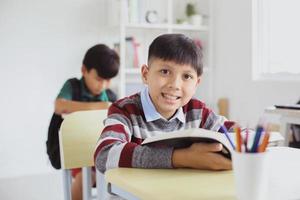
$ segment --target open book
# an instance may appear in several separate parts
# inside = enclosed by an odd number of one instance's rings
[[[223,149],[220,153],[226,157],[230,159],[231,159],[231,156],[233,149],[225,135],[225,134],[209,130],[198,128],[191,128],[193,129],[179,130],[181,131],[168,132],[160,134],[159,135],[147,138],[143,141],[142,145],[166,146],[169,146],[177,148],[184,148],[189,146],[193,143],[203,142],[210,143],[220,143],[223,145]]]
[[[223,149],[219,153],[228,158],[231,159],[231,155],[233,151],[233,148],[227,138],[225,134],[205,129],[199,128],[191,128],[191,129],[169,132],[165,132],[153,137],[146,138],[142,143],[142,145],[163,146],[168,146],[176,148],[184,148],[189,146],[193,143],[203,142],[210,143],[220,143],[223,145]],[[277,132],[271,132],[270,134],[269,145],[276,146],[280,144],[279,142],[282,142],[284,138]],[[248,144],[252,145],[255,133],[254,131],[249,131]],[[235,133],[229,132],[229,136],[235,145]]]

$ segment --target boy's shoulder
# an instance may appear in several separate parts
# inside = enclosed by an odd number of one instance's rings
[[[68,79],[67,79],[64,84],[80,84],[80,79],[76,78],[77,77],[73,77]]]
[[[68,89],[72,90],[73,88],[77,88],[81,87],[81,83],[80,79],[79,79],[75,77],[71,78],[70,78],[66,80],[63,86],[63,87],[66,86],[68,87]]]
[[[63,85],[63,86],[59,92],[57,98],[61,98],[69,100],[75,99],[78,100],[80,99],[81,87],[80,80],[76,78],[71,78],[67,79]]]
[[[120,112],[129,114],[141,115],[142,113],[142,108],[140,96],[140,93],[137,93],[132,95],[118,100],[111,105],[109,109],[108,114],[116,113]]]
[[[186,113],[192,110],[199,109],[208,109],[205,103],[197,99],[193,98],[187,103],[187,104],[183,106],[183,112]]]

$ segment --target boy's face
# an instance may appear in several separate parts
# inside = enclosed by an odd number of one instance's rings
[[[145,65],[142,68],[142,74],[143,82],[148,85],[150,97],[156,109],[161,115],[167,119],[171,118],[173,116],[177,109],[185,105],[192,97],[195,93],[196,89],[200,82],[200,77],[197,76],[197,72],[189,65],[183,65],[170,61],[165,61],[161,59],[154,58],[150,63],[149,67]]]
[[[109,87],[110,79],[104,79],[98,76],[97,72],[95,69],[91,69],[89,72],[84,65],[83,67],[82,65],[82,74],[84,78],[85,82],[86,85],[92,95],[96,96],[100,94],[103,90]]]

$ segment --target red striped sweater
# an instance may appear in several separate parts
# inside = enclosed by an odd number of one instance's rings
[[[142,146],[140,145],[145,138],[164,132],[168,132],[172,131],[198,127],[218,131],[221,125],[225,125],[227,128],[231,128],[233,122],[227,120],[222,116],[217,115],[210,109],[205,106],[205,104],[200,101],[192,98],[186,105],[182,107],[185,118],[185,123],[176,118],[171,120],[160,119],[148,122],[146,120],[142,105],[140,93],[136,94],[113,103],[109,109],[107,118],[104,122],[105,127],[102,132],[96,147],[94,155],[96,168],[100,171],[104,172],[109,169],[119,167],[152,168],[172,168],[172,158],[173,148],[165,147],[156,147]]]

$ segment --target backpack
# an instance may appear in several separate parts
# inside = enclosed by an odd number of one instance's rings
[[[63,120],[62,116],[57,114],[53,113],[48,130],[48,134],[46,143],[47,153],[52,166],[56,169],[60,169],[61,167],[60,153],[59,142],[59,131],[61,124]],[[80,88],[80,82],[77,78],[73,78],[68,80],[71,84],[72,90],[72,100],[79,101],[80,101],[80,97],[81,93]]]

